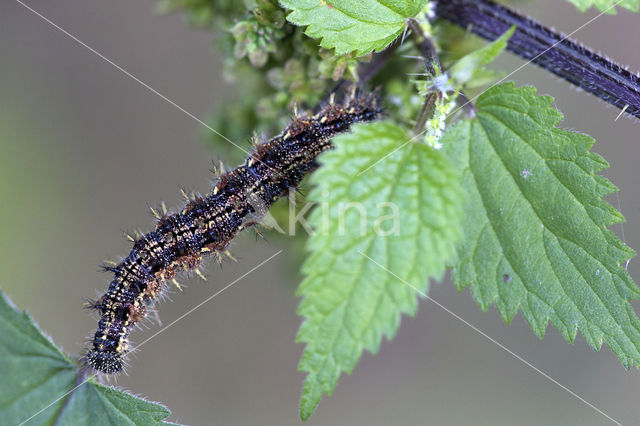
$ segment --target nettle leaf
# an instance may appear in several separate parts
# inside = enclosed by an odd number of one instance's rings
[[[334,48],[337,55],[354,52],[358,55],[368,54],[374,50],[378,51],[382,50],[392,42],[405,28],[405,19],[414,16],[421,11],[427,0],[280,0],[281,6],[293,10],[286,19],[296,25],[308,27],[305,32],[308,36],[315,38],[321,38],[321,46],[329,49]]]
[[[447,264],[455,253],[455,241],[459,238],[462,198],[459,176],[444,154],[424,144],[409,142],[410,137],[405,130],[387,121],[353,126],[352,133],[334,138],[336,149],[321,155],[321,167],[310,177],[314,187],[308,197],[317,204],[308,221],[316,231],[308,240],[307,248],[310,253],[302,268],[306,276],[297,293],[304,297],[298,313],[306,318],[299,331],[298,341],[307,343],[299,366],[300,370],[308,373],[303,388],[300,411],[302,420],[310,416],[324,393],[331,394],[342,372],[351,373],[365,349],[373,353],[377,352],[383,336],[391,340],[398,329],[402,314],[414,315],[417,309],[417,292],[427,292],[429,277],[440,279]]]
[[[615,14],[618,6],[636,12],[638,12],[640,0],[568,0],[576,6],[577,6],[580,11],[584,12],[593,7],[610,14]]]
[[[468,54],[461,58],[452,65],[448,73],[455,87],[475,88],[494,81],[496,73],[484,67],[498,57],[507,46],[508,41],[515,31],[516,27],[512,26],[508,31],[503,34],[497,39],[482,48]]]
[[[25,313],[19,312],[0,291],[0,375],[2,382],[0,389],[0,424],[5,425],[21,423],[29,419],[29,424],[48,424],[101,425],[113,424],[132,425],[146,425],[160,422],[171,414],[161,405],[149,402],[118,390],[100,385],[92,379],[70,392],[77,384],[77,369],[73,362],[53,344],[49,338],[43,335],[31,318]]]
[[[534,87],[516,88],[510,82],[490,89],[477,100],[477,117],[460,123],[448,130],[442,140],[447,153],[463,174],[463,185],[467,195],[465,209],[464,236],[458,247],[458,259],[454,271],[454,281],[459,289],[471,286],[473,296],[483,310],[495,303],[502,318],[508,323],[519,309],[535,333],[542,339],[549,320],[572,343],[579,329],[591,347],[598,350],[604,341],[627,367],[640,362],[640,323],[629,301],[640,297],[640,291],[621,264],[635,254],[606,228],[623,220],[622,215],[601,198],[617,190],[610,182],[596,173],[609,166],[601,157],[589,151],[595,140],[583,134],[562,130],[555,127],[562,119],[562,114],[551,106],[553,99],[547,96],[536,96]]]

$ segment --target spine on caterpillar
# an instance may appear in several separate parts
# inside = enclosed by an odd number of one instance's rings
[[[128,337],[131,331],[146,315],[148,309],[163,291],[167,281],[172,279],[179,271],[196,269],[206,254],[220,255],[239,231],[257,222],[270,206],[291,188],[298,186],[306,174],[316,166],[315,160],[320,153],[332,148],[331,139],[334,135],[348,131],[353,123],[371,121],[379,118],[381,111],[375,95],[369,93],[350,97],[341,103],[331,102],[316,115],[298,117],[280,134],[256,146],[242,165],[221,175],[209,194],[191,199],[180,213],[162,215],[153,231],[138,238],[129,254],[118,264],[103,267],[115,275],[106,293],[96,301],[89,302],[89,307],[99,312],[101,317],[84,362],[96,372],[110,374],[121,372],[125,355],[129,352]]]

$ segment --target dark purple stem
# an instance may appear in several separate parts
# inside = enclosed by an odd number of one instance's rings
[[[640,118],[640,78],[613,62],[576,43],[528,18],[489,0],[439,0],[436,5],[436,16],[452,22],[488,40],[495,40],[513,25],[518,27],[508,43],[509,50],[607,102],[621,109],[626,108],[626,112]]]

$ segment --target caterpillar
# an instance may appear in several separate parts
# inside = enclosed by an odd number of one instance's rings
[[[332,148],[331,139],[334,135],[349,131],[351,124],[375,120],[382,114],[376,96],[371,93],[349,96],[339,104],[332,99],[317,115],[297,117],[277,136],[256,145],[243,164],[220,175],[211,192],[204,196],[194,196],[179,213],[160,215],[154,230],[133,240],[133,248],[119,264],[105,265],[104,269],[115,274],[106,293],[97,300],[88,302],[88,307],[100,313],[100,319],[83,362],[98,373],[114,374],[123,371],[125,355],[130,352],[128,338],[131,331],[146,315],[148,310],[162,293],[167,283],[181,270],[196,270],[205,255],[223,253],[238,232],[258,222],[260,215],[291,188],[297,188],[306,174],[317,166],[316,159],[320,153]]]

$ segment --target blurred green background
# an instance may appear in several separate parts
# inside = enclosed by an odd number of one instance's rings
[[[180,206],[179,185],[206,193],[211,181],[211,159],[222,159],[203,142],[203,127],[12,0],[0,2],[0,286],[20,308],[26,308],[52,339],[70,353],[78,353],[97,322],[82,306],[84,299],[105,291],[110,276],[97,271],[101,260],[125,255],[130,246],[121,236],[121,230],[150,229],[153,221],[146,207],[165,200],[169,206]],[[285,252],[149,342],[131,358],[130,373],[111,382],[167,406],[174,412],[170,420],[191,424],[250,425],[299,425],[297,410],[303,376],[296,368],[303,347],[294,342],[300,319],[296,314],[296,252],[279,237],[260,242],[245,234],[231,247],[239,263],[207,264],[208,281],[182,280],[188,288],[158,307],[165,325],[282,248]],[[365,355],[352,376],[342,378],[332,398],[325,398],[308,425],[519,424],[608,424],[607,419],[430,302],[424,301],[416,318],[405,318],[395,341],[383,344],[378,356]],[[95,2],[30,0],[30,5],[200,118],[205,118],[222,96],[234,93],[220,78],[220,64],[208,32],[189,29],[181,15],[157,16],[155,0]],[[595,354],[579,336],[574,346],[567,345],[555,329],[549,328],[544,342],[537,339],[519,315],[506,327],[493,309],[483,315],[466,291],[459,294],[449,281],[431,286],[431,296],[623,424],[639,423],[640,374],[636,369],[626,372],[608,348]],[[567,116],[562,126],[590,134],[599,141],[594,149],[614,166],[603,173],[621,188],[620,202],[628,223],[624,228],[626,243],[640,250],[640,121],[624,118],[614,121],[619,112],[530,65],[511,77],[520,85],[531,84],[556,97],[556,106]],[[602,16],[573,37],[635,70],[640,70],[640,17],[624,11],[617,16]],[[560,31],[571,32],[596,14],[582,15],[565,1],[539,0],[518,7]],[[524,63],[507,53],[498,64],[508,71]],[[160,328],[150,323],[150,330],[134,332],[133,342],[140,342]],[[640,262],[636,258],[628,265],[631,275],[640,280]],[[242,129],[247,138],[238,142],[247,146],[252,129]],[[612,230],[621,236],[620,225]]]

